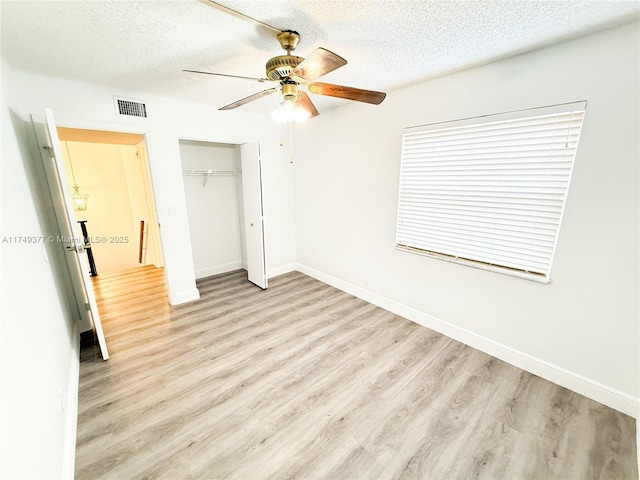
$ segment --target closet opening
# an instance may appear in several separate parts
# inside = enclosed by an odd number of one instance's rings
[[[261,166],[258,144],[232,144],[180,139],[179,144],[195,277],[197,279],[241,269],[247,270],[249,280],[262,288],[267,288],[263,222]]]

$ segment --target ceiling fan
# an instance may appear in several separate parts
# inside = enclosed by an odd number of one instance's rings
[[[339,85],[317,82],[315,81],[322,76],[347,64],[347,60],[324,48],[318,48],[305,58],[290,54],[300,43],[300,34],[292,30],[281,30],[211,0],[201,0],[202,2],[234,15],[250,20],[273,31],[282,48],[286,51],[286,55],[275,56],[266,62],[266,78],[258,78],[227,74],[185,69],[184,72],[236,78],[264,83],[275,83],[275,86],[236,101],[220,108],[220,110],[231,110],[273,93],[280,92],[281,96],[280,108],[273,114],[275,119],[284,123],[295,121],[300,122],[320,114],[302,86],[311,93],[378,105],[386,98],[386,93]]]

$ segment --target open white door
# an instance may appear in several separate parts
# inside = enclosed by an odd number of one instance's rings
[[[260,147],[258,143],[241,144],[241,160],[244,213],[248,280],[265,290],[268,285],[266,267],[264,239],[264,225]]]
[[[71,191],[66,175],[61,147],[53,114],[52,109],[45,109],[45,132],[46,138],[38,138],[38,143],[42,148],[41,153],[52,199],[57,222],[59,227],[61,237],[56,243],[65,249],[65,256],[73,285],[74,293],[80,314],[83,320],[88,320],[94,327],[103,359],[107,360],[109,355],[99,315],[95,296],[89,275],[88,261],[85,254],[83,237],[75,217],[71,196]]]

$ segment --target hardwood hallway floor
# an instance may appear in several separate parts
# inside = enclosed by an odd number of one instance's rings
[[[101,362],[96,346],[84,347],[81,356],[76,468],[77,479],[263,479],[567,479],[638,479],[634,419],[297,272],[271,279],[266,292],[247,282],[244,270],[199,280],[201,300],[176,307],[168,306],[162,270],[147,268],[99,279],[98,294],[111,359]]]

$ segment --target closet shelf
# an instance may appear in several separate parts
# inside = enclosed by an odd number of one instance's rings
[[[201,169],[183,169],[183,176],[203,176],[203,187],[205,186],[209,177],[214,176],[234,176],[237,174],[237,170],[223,170]]]

